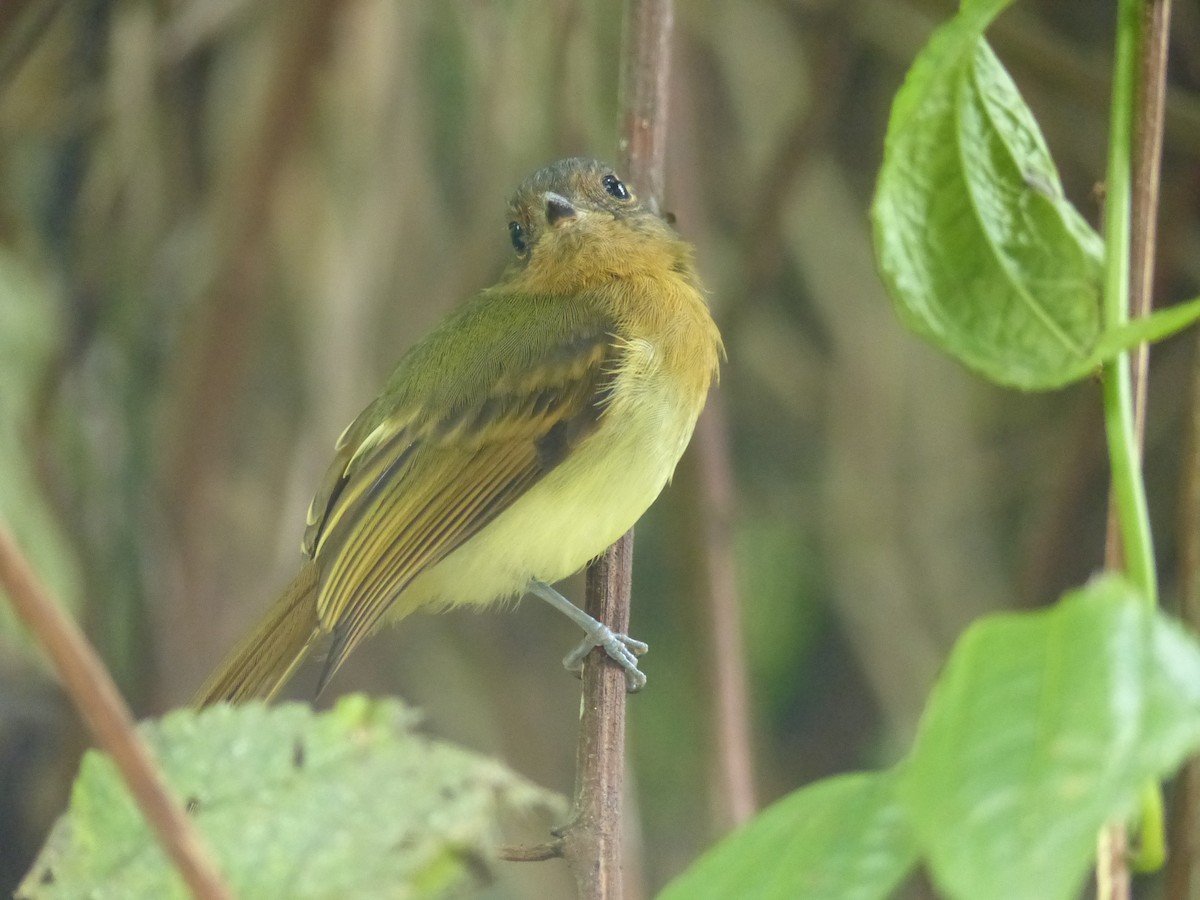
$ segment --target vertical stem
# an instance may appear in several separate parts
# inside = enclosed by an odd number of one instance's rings
[[[181,805],[172,795],[147,748],[135,731],[133,718],[99,657],[72,620],[66,616],[35,575],[5,527],[0,522],[0,583],[8,594],[15,612],[32,632],[52,662],[65,689],[100,746],[108,752],[143,815],[194,897],[200,900],[227,900],[232,896],[223,883],[212,860]]]
[[[1130,171],[1132,125],[1138,0],[1118,0],[1117,38],[1111,108],[1105,212],[1105,276],[1103,302],[1104,324],[1110,328],[1129,319]],[[1138,470],[1128,355],[1123,353],[1103,367],[1103,402],[1111,469],[1108,527],[1105,552],[1106,568],[1125,568],[1137,585],[1143,584],[1131,569],[1143,562],[1131,544],[1131,503],[1136,508],[1136,497],[1130,495]],[[1096,871],[1097,900],[1128,900],[1130,893],[1130,874],[1127,859],[1128,840],[1124,822],[1114,822],[1102,829],[1098,841]]]
[[[733,489],[725,424],[725,410],[719,394],[711,398],[699,421],[693,445],[699,468],[700,519],[704,525],[702,552],[707,576],[705,590],[709,613],[713,705],[713,719],[716,778],[714,783],[721,830],[730,829],[748,820],[756,810],[754,766],[751,744],[750,708],[738,590],[732,540],[733,516]]]
[[[1115,823],[1107,826],[1101,831],[1098,841],[1098,857],[1095,875],[1097,900],[1130,900],[1131,894],[1130,876],[1127,860],[1128,847],[1126,830],[1123,824]]]
[[[1162,137],[1170,0],[1120,0],[1110,134],[1106,234],[1105,322],[1108,327],[1148,313],[1151,309]],[[1157,605],[1157,579],[1141,470],[1148,349],[1144,344],[1129,357],[1123,354],[1105,367],[1104,403],[1112,469],[1112,489],[1105,558],[1107,569],[1124,568],[1150,604]],[[1104,900],[1122,900],[1130,894],[1127,838],[1123,824],[1112,824],[1101,833],[1097,871],[1098,896]],[[1159,869],[1166,854],[1161,790],[1154,784],[1145,787],[1134,866],[1144,869]]]
[[[1164,121],[1171,0],[1145,0],[1138,52],[1134,122],[1131,261],[1130,266],[1130,305],[1132,317],[1148,315],[1152,310]],[[1141,344],[1133,358],[1133,372],[1135,429],[1139,450],[1143,438],[1148,347]]]
[[[1119,0],[1117,40],[1110,134],[1105,213],[1106,264],[1103,303],[1104,323],[1108,329],[1129,321],[1131,284],[1134,279],[1131,263],[1133,189],[1131,177],[1134,109],[1137,102],[1137,61],[1143,52],[1141,19],[1143,0]],[[1115,527],[1111,527],[1106,549],[1106,566],[1116,569],[1123,568],[1149,604],[1157,604],[1157,583],[1144,489],[1140,468],[1140,440],[1135,427],[1134,394],[1128,354],[1123,353],[1105,365],[1103,375],[1105,418],[1111,467],[1111,496],[1116,515]]]
[[[664,189],[667,113],[671,42],[674,18],[673,0],[626,0],[620,78],[620,113],[619,164],[640,194],[656,207],[661,203]]]
[[[583,701],[577,757],[577,777],[573,812],[570,823],[562,832],[562,853],[575,878],[581,900],[618,900],[622,897],[621,808],[624,773],[625,702],[626,684],[623,671],[601,652],[589,654],[583,668]],[[588,569],[586,581],[587,612],[617,631],[628,631],[633,539],[632,529]]]
[[[584,663],[583,695],[574,815],[563,835],[563,853],[575,877],[582,900],[620,900],[621,896],[621,804],[624,776],[625,679],[622,670],[601,653],[592,652]],[[620,78],[620,162],[622,170],[639,194],[657,208],[662,198],[671,31],[673,23],[673,0],[626,0]],[[619,632],[628,630],[632,551],[632,531],[624,536],[588,570],[585,607],[590,614]]]
[[[1147,316],[1152,310],[1163,137],[1171,7],[1171,0],[1142,0],[1135,52],[1137,77],[1133,116],[1132,195],[1132,235],[1130,269],[1130,304],[1132,316]],[[1155,786],[1145,790],[1140,834],[1134,863],[1136,867],[1158,869],[1166,854],[1161,790]],[[1136,446],[1140,457],[1143,446],[1149,349],[1142,344],[1132,357],[1133,418]],[[1186,794],[1188,781],[1186,776],[1181,783]],[[1174,854],[1185,863],[1187,854]]]

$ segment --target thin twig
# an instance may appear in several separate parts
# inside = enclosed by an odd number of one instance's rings
[[[553,840],[533,845],[517,845],[500,848],[496,855],[500,859],[515,862],[539,862],[563,857],[564,851],[563,841],[560,837]]]
[[[1132,318],[1148,315],[1152,308],[1165,108],[1169,30],[1171,0],[1146,0],[1141,45],[1138,52],[1138,87],[1135,107],[1132,170],[1133,179],[1130,278],[1130,311]],[[1147,370],[1149,354],[1147,345],[1143,344],[1131,356],[1131,374],[1134,397],[1135,428],[1140,451],[1143,441]]]
[[[664,190],[668,93],[672,33],[674,17],[673,0],[626,0],[620,86],[621,97],[620,164],[643,196],[656,205],[661,204]]]
[[[622,895],[621,806],[624,771],[624,751],[626,683],[623,671],[599,653],[589,654],[583,669],[583,707],[581,715],[574,807],[569,824],[562,831],[563,855],[576,881],[580,900],[620,900]],[[628,631],[633,538],[631,530],[587,570],[586,591],[588,612],[614,630]]]
[[[1152,306],[1154,264],[1165,103],[1170,0],[1144,0],[1136,50],[1137,83],[1132,114],[1133,138],[1131,165],[1132,184],[1130,222],[1129,313],[1133,317],[1148,315]],[[1098,897],[1108,900],[1126,900],[1130,895],[1129,847],[1124,825],[1116,822],[1102,831],[1097,864]],[[1146,389],[1149,349],[1143,344],[1130,353],[1130,385],[1135,443],[1139,458],[1143,450]],[[1126,561],[1114,502],[1110,499],[1105,559],[1107,569],[1123,569]],[[1162,823],[1145,822],[1144,827],[1156,827]]]
[[[4,524],[0,522],[0,582],[7,591],[13,607],[50,657],[66,690],[100,746],[110,754],[133,797],[194,896],[200,900],[226,900],[233,897],[223,883],[210,856],[177,799],[172,796],[149,751],[135,731],[134,720],[99,657],[72,620],[66,616],[35,575]]]
[[[1128,847],[1126,830],[1123,823],[1113,823],[1102,829],[1098,841],[1097,865],[1095,874],[1097,898],[1101,900],[1130,900],[1130,876],[1128,864]]]
[[[583,674],[583,703],[578,750],[575,804],[571,823],[563,830],[564,856],[576,880],[580,900],[618,900],[622,897],[621,804],[624,778],[625,674],[600,653],[591,653],[585,663]],[[620,79],[621,93],[620,164],[629,179],[655,208],[660,208],[664,179],[667,92],[673,15],[673,0],[626,0]],[[587,571],[586,607],[589,613],[618,631],[628,631],[632,551],[632,531],[625,535]]]
[[[711,398],[697,426],[694,445],[699,469],[700,520],[704,523],[702,552],[706,571],[706,593],[711,634],[711,666],[713,689],[713,718],[715,759],[717,775],[715,788],[723,829],[732,828],[751,818],[757,808],[751,738],[750,709],[743,636],[732,536],[733,520],[733,489],[724,406],[718,394]]]

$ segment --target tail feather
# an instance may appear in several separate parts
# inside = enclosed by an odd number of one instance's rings
[[[220,702],[239,703],[253,699],[270,699],[283,685],[306,655],[319,630],[315,595],[319,579],[316,565],[310,562],[305,565],[297,576],[254,629],[226,657],[193,698],[192,706],[201,707]]]

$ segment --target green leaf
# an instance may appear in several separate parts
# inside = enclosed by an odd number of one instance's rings
[[[1100,337],[1103,242],[1063,196],[1059,177],[1040,131],[1012,81],[981,35],[1006,2],[965,3],[960,14],[938,29],[913,66],[893,105],[872,212],[877,257],[883,278],[902,321],[949,354],[998,383],[1028,389],[1051,389],[1087,375],[1093,366],[1093,349]]]
[[[937,884],[951,897],[985,900],[1031,897],[1048,900],[1073,897],[1083,881],[1101,825],[1131,813],[1144,786],[1176,768],[1200,743],[1200,646],[1176,624],[1150,608],[1130,585],[1114,576],[1067,595],[1056,607],[1043,612],[994,616],[971,627],[958,644],[932,696],[911,757],[898,771],[897,796],[908,812]]]
[[[917,853],[903,812],[894,799],[891,773],[853,774],[823,781],[785,797],[719,843],[663,891],[657,900],[870,900],[887,897],[914,865]]]
[[[561,807],[558,799],[504,769],[495,762],[414,734],[415,714],[394,701],[372,701],[356,695],[342,699],[332,711],[317,715],[304,705],[216,707],[197,713],[181,710],[141,727],[172,786],[189,805],[235,895],[246,898],[438,898],[466,880],[492,850],[499,813]],[[184,898],[189,895],[148,830],[107,756],[93,750],[85,756],[68,813],[59,821],[17,896],[23,898]]]

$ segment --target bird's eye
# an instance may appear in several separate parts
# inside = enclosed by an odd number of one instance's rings
[[[619,200],[628,200],[631,196],[625,185],[613,174],[608,174],[603,177],[602,184],[606,192],[613,197]]]
[[[509,222],[510,239],[515,250],[520,254],[524,254],[528,250],[523,229],[520,223],[516,221]]]

